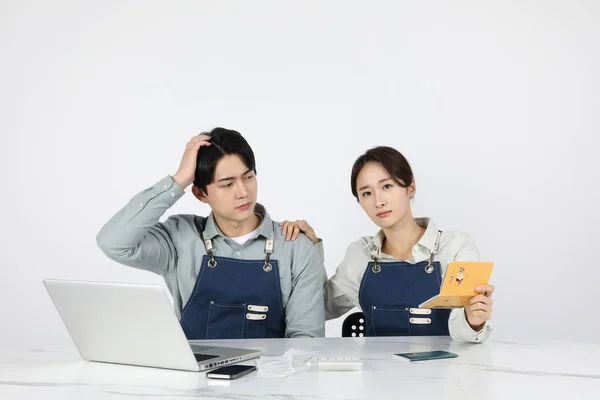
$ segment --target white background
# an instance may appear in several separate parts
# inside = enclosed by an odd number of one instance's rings
[[[474,237],[483,259],[497,262],[492,279],[497,288],[494,316],[496,338],[521,337],[571,339],[600,343],[598,309],[594,306],[600,274],[597,252],[600,162],[597,148],[600,123],[600,3],[592,1],[456,1],[450,2],[250,1],[34,1],[2,1],[0,8],[0,110],[3,227],[1,231],[0,340],[11,345],[52,347],[71,342],[43,287],[42,278],[53,278],[162,283],[161,277],[115,264],[96,248],[95,235],[105,221],[138,192],[176,170],[186,141],[193,135],[218,125],[241,131],[253,147],[258,161],[259,198],[275,220],[306,218],[325,241],[328,275],[332,275],[350,242],[377,231],[350,194],[349,175],[354,158],[373,145],[392,145],[405,154],[414,167],[418,187],[414,215],[432,217],[441,229],[466,231]],[[168,212],[206,214],[210,211],[189,193]],[[327,323],[327,336],[340,336],[340,319]]]

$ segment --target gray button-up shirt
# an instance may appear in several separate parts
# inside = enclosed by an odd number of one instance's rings
[[[190,298],[196,282],[203,257],[206,251],[197,228],[194,215],[174,215],[159,223],[162,215],[186,192],[168,176],[156,184],[138,194],[103,226],[97,236],[97,244],[108,257],[125,265],[150,271],[162,275],[174,299],[176,312],[180,315],[182,308]],[[327,279],[322,259],[322,243],[315,245],[302,233],[295,241],[286,241],[278,223],[272,221],[263,206],[257,205],[254,212],[263,219],[253,238],[241,245],[224,235],[217,226],[211,213],[208,218],[204,232],[204,239],[212,239],[215,256],[252,260],[263,260],[265,256],[265,243],[267,238],[274,237],[274,250],[271,258],[278,261],[283,305],[285,311],[286,337],[324,337],[324,315],[323,286]]]

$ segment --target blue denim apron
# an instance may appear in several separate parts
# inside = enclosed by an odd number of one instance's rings
[[[267,238],[265,245],[265,260],[245,260],[214,256],[212,240],[204,240],[203,232],[206,222],[205,218],[197,225],[207,253],[203,257],[197,280],[192,293],[182,312],[180,323],[188,340],[199,339],[284,338],[286,329],[285,314],[283,308],[279,273],[277,260],[270,258],[273,251],[274,238]]]
[[[448,324],[450,310],[444,309],[419,309],[418,305],[439,293],[442,281],[442,272],[441,265],[438,261],[434,261],[434,257],[439,251],[441,232],[439,230],[433,251],[430,251],[430,260],[412,264],[404,261],[379,263],[378,259],[380,254],[380,249],[375,246],[371,252],[372,261],[368,263],[367,267],[362,279],[359,292],[359,302],[365,317],[367,336],[424,336],[449,335]]]

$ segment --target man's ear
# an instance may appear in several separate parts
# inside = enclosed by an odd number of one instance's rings
[[[194,185],[192,187],[192,192],[195,197],[200,201],[206,204],[207,202],[208,204],[207,194],[201,189]]]

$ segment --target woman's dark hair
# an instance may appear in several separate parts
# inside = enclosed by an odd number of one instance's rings
[[[370,162],[377,162],[383,167],[400,186],[406,188],[413,182],[414,178],[411,167],[406,158],[394,148],[383,146],[379,146],[370,149],[357,158],[352,168],[351,177],[351,188],[353,196],[358,199],[356,183],[357,178],[360,172],[365,165]]]
[[[210,141],[211,145],[201,147],[198,152],[195,176],[193,184],[206,193],[207,189],[207,185],[213,182],[217,162],[226,155],[235,154],[239,155],[248,169],[256,173],[256,169],[254,153],[247,142],[239,132],[219,127],[211,131],[202,133],[211,137]]]

